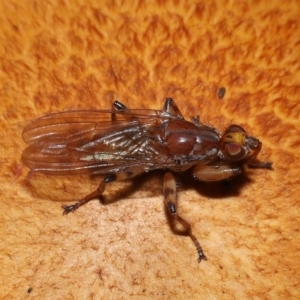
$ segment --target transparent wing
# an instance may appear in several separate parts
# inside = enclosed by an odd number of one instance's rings
[[[168,159],[167,150],[164,146],[152,137],[150,127],[154,128],[175,117],[162,111],[150,110],[129,110],[125,112],[115,112],[115,120],[111,119],[111,110],[105,111],[79,111],[58,113],[45,116],[30,123],[23,131],[23,138],[30,145],[22,154],[23,162],[32,170],[48,174],[76,174],[93,173],[101,174],[125,171],[133,167],[140,166],[145,169],[152,169],[156,164],[158,168]]]

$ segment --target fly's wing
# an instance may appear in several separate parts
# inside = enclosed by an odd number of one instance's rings
[[[23,162],[31,169],[38,172],[49,174],[103,174],[120,172],[128,170],[132,167],[140,166],[145,169],[151,169],[155,165],[167,160],[167,151],[163,145],[150,138],[148,131],[149,127],[158,126],[169,119],[174,117],[162,111],[148,110],[131,110],[119,112],[115,112],[115,120],[111,119],[111,111],[79,111],[51,114],[35,120],[24,129],[23,138],[30,145],[22,154]]]

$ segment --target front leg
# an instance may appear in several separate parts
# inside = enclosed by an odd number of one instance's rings
[[[179,222],[184,228],[187,232],[189,236],[192,240],[197,250],[198,256],[198,262],[200,262],[203,258],[203,260],[207,260],[207,258],[203,252],[202,248],[196,238],[192,233],[191,225],[181,217],[177,214],[177,205],[176,188],[176,184],[174,176],[169,172],[167,172],[164,177],[164,184],[163,191],[165,204],[168,212],[171,217]]]
[[[237,175],[241,173],[241,169],[240,167],[236,167],[225,165],[216,166],[208,165],[203,165],[200,164],[196,165],[193,171],[193,174],[196,179],[203,181],[218,181]]]

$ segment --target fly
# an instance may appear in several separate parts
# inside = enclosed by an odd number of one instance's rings
[[[31,122],[23,131],[23,138],[29,145],[22,154],[23,163],[35,172],[56,175],[85,174],[103,174],[104,178],[96,190],[74,204],[62,206],[64,215],[72,212],[91,200],[100,197],[108,183],[133,177],[145,172],[157,169],[166,169],[163,181],[163,189],[164,201],[169,215],[183,226],[196,247],[199,262],[207,259],[199,243],[193,234],[190,224],[177,213],[176,183],[173,173],[180,172],[191,169],[195,178],[202,181],[219,181],[240,174],[244,164],[253,167],[268,169],[272,169],[272,162],[258,162],[256,158],[263,144],[256,138],[248,135],[244,129],[237,125],[230,125],[222,135],[213,127],[202,124],[198,117],[191,117],[191,122],[184,119],[181,113],[172,99],[167,97],[163,110],[141,109],[130,109],[118,101],[114,102],[111,110],[93,111],[75,111],[56,113],[44,116]]]

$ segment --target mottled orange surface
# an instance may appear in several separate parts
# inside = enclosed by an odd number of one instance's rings
[[[48,1],[10,1],[0,2],[0,115],[1,119],[0,170],[0,230],[1,234],[0,261],[0,299],[274,299],[299,299],[300,266],[299,243],[300,203],[299,199],[300,91],[300,1],[179,1]],[[240,124],[264,143],[259,159],[274,161],[274,171],[254,170],[226,185],[198,183],[180,186],[180,212],[191,224],[209,259],[197,264],[195,249],[188,237],[176,235],[171,231],[164,210],[161,191],[162,173],[134,180],[135,190],[124,183],[113,183],[105,193],[113,202],[105,206],[93,201],[69,216],[62,216],[61,204],[76,200],[95,189],[100,179],[86,176],[54,177],[29,173],[20,158],[25,145],[21,136],[24,126],[33,118],[52,112],[74,109],[108,109],[115,98],[132,108],[161,108],[166,97],[172,97],[186,117],[199,114],[202,121],[223,130],[231,123]],[[217,93],[221,85],[227,88],[226,96],[219,100]]]

